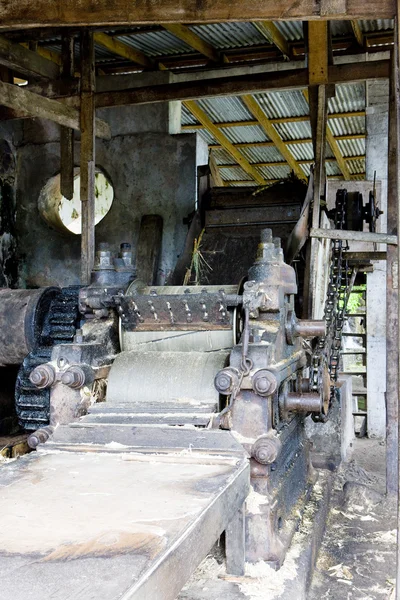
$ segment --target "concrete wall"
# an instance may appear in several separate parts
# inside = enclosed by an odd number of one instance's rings
[[[367,413],[367,425],[369,437],[385,438],[386,432],[386,417],[385,402],[386,380],[386,261],[374,261],[374,272],[367,274]],[[371,82],[367,83],[367,111],[366,122],[367,129],[366,148],[366,178],[372,180],[376,170],[376,176],[381,182],[381,208],[384,212],[378,222],[378,231],[386,232],[387,189],[388,145],[388,109],[389,87],[388,82]],[[386,246],[380,245],[379,250],[386,250]]]
[[[102,116],[110,123],[113,137],[110,141],[96,140],[96,164],[109,178],[114,188],[114,200],[111,210],[96,227],[96,243],[106,241],[117,251],[120,242],[131,242],[135,251],[141,218],[145,214],[160,214],[164,221],[164,226],[160,266],[158,280],[161,285],[175,264],[176,260],[183,248],[187,227],[182,220],[194,209],[197,187],[196,166],[205,160],[207,155],[195,134],[170,135],[168,131],[172,122],[176,120],[176,112],[180,106],[159,105],[158,112],[154,106],[124,107],[107,111]],[[19,282],[20,287],[32,287],[57,284],[65,286],[79,283],[80,237],[51,230],[38,213],[37,202],[41,189],[50,178],[60,171],[59,128],[54,124],[38,120],[24,121],[18,136],[16,197],[17,204],[18,257],[20,261]],[[75,145],[75,164],[79,165],[79,140]]]
[[[16,173],[15,156],[15,149],[12,143],[12,136],[4,130],[0,130],[0,287],[15,287],[17,280],[16,237],[15,215],[16,211],[15,200],[15,177]]]

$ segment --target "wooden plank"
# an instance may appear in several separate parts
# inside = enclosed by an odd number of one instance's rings
[[[236,576],[245,576],[245,509],[243,505],[235,514],[227,527],[225,532],[226,546],[226,565],[227,573]]]
[[[294,205],[270,206],[266,205],[263,207],[246,207],[245,212],[242,208],[234,209],[236,208],[206,211],[205,222],[206,227],[243,226],[258,224],[282,223],[283,222],[296,223],[300,215],[300,205]]]
[[[0,64],[14,70],[27,76],[42,77],[49,79],[56,79],[59,75],[59,67],[51,61],[37,54],[37,53],[9,40],[3,36],[0,36]]]
[[[156,285],[157,279],[162,240],[163,228],[163,218],[159,215],[144,215],[141,220],[137,250],[136,264],[137,268],[137,278],[148,285]]]
[[[225,136],[212,122],[203,110],[199,106],[195,101],[188,101],[183,103],[188,109],[220,143],[223,148],[228,152],[243,169],[246,172],[258,183],[262,185],[266,182],[258,171],[253,167],[250,164],[245,158]]]
[[[397,235],[391,235],[387,233],[376,233],[345,230],[336,230],[330,229],[312,228],[310,231],[310,237],[314,238],[325,239],[343,240],[367,242],[381,243],[391,245],[397,245]]]
[[[82,217],[81,252],[81,284],[87,286],[90,282],[92,269],[94,265],[95,243],[95,137],[94,133],[95,123],[94,93],[95,87],[95,62],[93,33],[85,29],[81,35],[81,116],[80,120],[81,128],[80,169],[80,193]]]
[[[391,0],[377,0],[373,3],[362,0],[347,0],[347,2],[323,0],[317,3],[310,0],[279,0],[265,0],[261,2],[248,2],[248,0],[228,0],[196,2],[192,0],[163,0],[163,2],[132,2],[132,0],[114,0],[113,2],[84,0],[78,3],[74,0],[35,0],[20,0],[16,2],[3,2],[0,6],[0,24],[1,29],[58,26],[94,26],[177,23],[207,23],[218,22],[268,20],[351,19],[387,19],[395,17],[395,3]]]
[[[22,113],[27,117],[35,117],[47,119],[75,130],[80,130],[79,111],[59,101],[48,98],[35,94],[15,85],[0,82],[0,104]],[[96,135],[101,138],[110,139],[111,135],[109,125],[100,119],[96,119]]]
[[[94,33],[94,42],[102,46],[111,52],[127,59],[137,64],[150,69],[155,67],[154,62],[142,52],[104,33]]]
[[[254,97],[249,95],[243,95],[242,99],[246,106],[257,120],[269,138],[271,140],[287,162],[289,166],[300,179],[305,179],[307,178],[304,172],[290,152],[275,128],[270,122],[268,118]]]
[[[164,28],[178,38],[185,42],[189,46],[205,56],[215,62],[219,62],[220,59],[218,51],[210,44],[202,39],[194,32],[184,25],[178,23],[170,24],[164,24]]]
[[[282,34],[276,25],[273,21],[263,21],[259,22],[255,22],[254,24],[261,34],[274,44],[282,53],[285,57],[289,58],[291,54],[290,49],[288,42]]]
[[[269,162],[264,162],[250,163],[256,167],[268,167],[283,166],[287,165],[286,161],[273,161]],[[352,161],[365,160],[365,155],[360,155],[356,156],[350,157],[346,157],[343,159],[350,162]],[[309,165],[314,163],[314,159],[305,159],[303,160],[299,160],[297,161],[299,165]],[[231,164],[223,164],[216,166],[220,169],[227,168],[239,168],[239,165]],[[337,158],[328,158],[324,160],[327,163],[335,163]]]
[[[308,24],[308,58],[309,84],[312,85],[327,84],[329,79],[328,72],[328,23],[325,21],[310,21]]]
[[[213,153],[210,149],[209,156],[209,165],[214,186],[222,187],[226,184],[225,183],[221,176],[219,171],[219,167],[216,163],[216,161]],[[240,168],[240,165],[234,165],[238,168]]]
[[[96,107],[101,108],[125,105],[132,105],[163,102],[177,100],[190,100],[198,98],[239,95],[274,90],[302,89],[308,85],[308,69],[292,69],[284,71],[225,77],[218,79],[207,79],[134,88],[122,91],[102,92],[96,94]],[[363,81],[370,79],[380,79],[389,77],[389,60],[371,62],[343,64],[329,67],[329,83],[341,83]],[[64,100],[73,106],[74,98]]]
[[[60,134],[60,154],[61,158],[60,165],[60,186],[61,194],[70,201],[73,197],[74,189],[74,130],[61,125]],[[61,70],[61,77],[67,84],[74,75],[74,36],[67,34],[62,34],[62,52],[63,62]]]

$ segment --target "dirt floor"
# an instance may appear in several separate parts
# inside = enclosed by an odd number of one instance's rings
[[[238,581],[226,575],[222,550],[217,547],[203,562],[177,600],[269,600],[277,598],[288,600],[394,600],[394,591],[396,543],[396,503],[388,501],[385,496],[385,445],[381,442],[364,438],[355,441],[351,460],[339,468],[335,477],[330,510],[326,530],[309,591],[303,591],[300,583],[302,567],[301,558],[301,543],[307,542],[307,525],[301,524],[287,559],[279,572],[275,573],[268,567],[248,565],[246,577]],[[296,589],[297,578],[300,584]]]

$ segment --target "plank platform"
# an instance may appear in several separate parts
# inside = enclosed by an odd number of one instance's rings
[[[241,508],[249,490],[249,462],[242,448],[228,432],[176,428],[113,426],[102,427],[89,423],[80,427],[59,427],[52,441],[40,446],[40,450],[0,467],[0,511],[8,517],[0,529],[0,561],[1,597],[17,600],[42,600],[47,597],[56,600],[174,600],[192,573]]]

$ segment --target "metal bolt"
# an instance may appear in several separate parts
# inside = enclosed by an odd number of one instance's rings
[[[61,382],[65,385],[74,389],[78,389],[82,387],[85,383],[85,378],[86,380],[85,374],[81,367],[77,366],[71,366],[62,374],[61,378]]]
[[[266,396],[270,395],[274,393],[277,387],[277,382],[276,378],[274,374],[264,369],[260,370],[253,376],[252,381],[253,390],[258,394],[262,396]]]
[[[32,384],[36,386],[39,389],[44,389],[51,386],[55,380],[55,371],[53,367],[48,364],[43,365],[39,365],[30,373],[29,378]]]
[[[256,440],[252,447],[251,453],[253,458],[258,462],[265,465],[273,463],[276,459],[281,449],[281,443],[278,437],[274,437],[266,436],[262,436]]]
[[[35,449],[38,445],[46,442],[54,432],[54,427],[48,426],[39,429],[30,435],[27,440],[28,445],[31,449]]]
[[[218,392],[223,395],[229,395],[238,384],[239,380],[238,373],[236,369],[231,368],[227,368],[222,370],[216,375],[214,382],[215,387]]]

